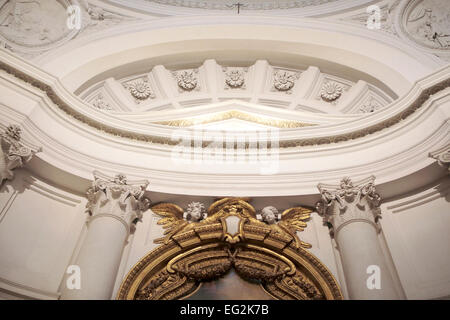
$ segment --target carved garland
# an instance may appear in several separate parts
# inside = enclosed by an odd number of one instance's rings
[[[301,300],[306,299],[342,299],[342,295],[336,280],[322,263],[308,251],[295,245],[291,238],[275,232],[268,226],[256,221],[253,217],[254,211],[253,207],[241,199],[227,198],[218,201],[209,208],[208,212],[222,221],[231,215],[241,218],[241,228],[231,241],[225,236],[227,232],[225,224],[212,222],[175,235],[168,241],[148,254],[135,265],[124,280],[118,294],[118,299],[157,300],[182,299],[194,293],[203,282],[219,278],[234,268],[238,275],[245,279],[258,281],[263,289],[275,299]]]
[[[134,133],[130,131],[116,128],[109,126],[104,123],[97,121],[74,109],[61,98],[56,93],[50,85],[44,83],[9,65],[4,62],[0,61],[0,69],[4,70],[8,73],[30,84],[46,93],[50,100],[66,113],[81,122],[106,133],[124,138],[153,143],[171,145],[175,145],[179,142],[165,137],[151,135]],[[392,126],[405,119],[415,112],[418,109],[428,100],[430,96],[439,92],[450,86],[450,79],[446,79],[426,89],[411,103],[409,107],[386,120],[360,130],[339,135],[324,137],[301,139],[294,139],[287,141],[280,141],[279,147],[284,148],[306,146],[329,144],[358,139]],[[206,146],[213,141],[204,141],[203,146]]]

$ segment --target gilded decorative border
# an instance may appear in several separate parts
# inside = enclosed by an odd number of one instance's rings
[[[232,110],[230,111],[222,112],[206,117],[205,116],[196,118],[175,120],[160,121],[152,122],[155,124],[165,125],[175,127],[187,127],[201,124],[205,124],[232,119],[237,119],[252,122],[263,125],[268,126],[280,128],[297,128],[310,126],[314,126],[317,124],[305,123],[297,121],[277,119],[273,119],[259,116],[255,116],[241,111]]]

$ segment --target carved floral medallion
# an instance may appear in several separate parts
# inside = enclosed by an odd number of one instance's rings
[[[192,70],[186,70],[174,73],[178,86],[180,91],[191,91],[197,88],[198,82],[198,72],[197,68]]]
[[[328,102],[331,102],[336,100],[342,95],[343,89],[340,85],[334,82],[326,82],[323,86],[320,92],[320,95],[322,99]]]
[[[228,68],[224,68],[225,76],[225,85],[226,83],[225,89],[228,89],[245,88],[245,70],[241,70],[237,69],[228,70]]]
[[[294,87],[295,83],[299,76],[298,74],[286,71],[285,71],[278,70],[274,72],[273,77],[273,84],[275,89],[283,92],[290,93],[292,88]]]
[[[154,97],[154,95],[149,85],[147,80],[140,79],[136,79],[125,84],[125,86],[133,97],[138,100],[145,100],[149,98],[150,97]]]

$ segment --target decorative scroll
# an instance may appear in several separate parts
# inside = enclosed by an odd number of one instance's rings
[[[287,233],[276,231],[269,225],[255,219],[255,209],[247,202],[242,199],[232,198],[224,198],[213,203],[208,210],[208,217],[204,220],[194,223],[186,222],[185,227],[174,233],[172,229],[169,236],[164,239],[163,244],[151,252],[137,263],[124,280],[118,294],[118,299],[159,300],[182,299],[194,294],[204,281],[211,281],[224,276],[233,268],[241,278],[260,284],[261,288],[275,299],[342,299],[342,295],[335,279],[321,262],[302,247],[297,247],[294,239]],[[152,207],[155,212],[163,209],[163,203]],[[178,207],[179,214],[183,211]]]

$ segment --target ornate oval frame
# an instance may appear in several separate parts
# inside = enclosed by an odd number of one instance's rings
[[[286,300],[306,300],[313,299],[342,300],[343,296],[336,280],[320,260],[303,248],[296,246],[292,238],[279,233],[275,233],[252,217],[254,209],[247,202],[236,199],[227,199],[216,207],[216,221],[177,234],[142,258],[130,271],[120,287],[117,298],[123,300],[167,300],[182,299],[194,293],[203,281],[208,281],[220,278],[233,268],[240,277],[251,280],[257,280],[265,291],[275,299]],[[232,215],[240,219],[236,233],[230,236],[226,221]]]

